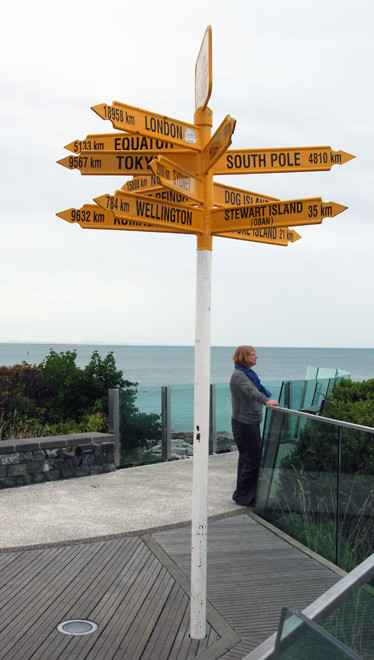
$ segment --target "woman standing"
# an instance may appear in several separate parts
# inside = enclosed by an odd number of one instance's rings
[[[257,356],[255,350],[252,346],[239,346],[233,356],[235,368],[230,381],[230,387],[232,403],[232,426],[233,436],[239,453],[236,488],[233,494],[233,500],[238,504],[244,506],[255,506],[258,474],[261,462],[261,447],[260,424],[262,420],[263,405],[279,406],[278,402],[270,398],[271,394],[261,383],[257,375],[251,368],[257,363]]]

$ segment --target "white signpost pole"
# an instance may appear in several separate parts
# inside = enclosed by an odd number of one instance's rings
[[[195,342],[194,422],[193,475],[191,557],[191,607],[190,634],[193,639],[203,639],[206,635],[207,528],[208,510],[208,477],[210,380],[211,324],[211,275],[212,255],[211,210],[213,202],[213,177],[211,173],[204,175],[203,234],[197,237],[196,303]],[[195,122],[201,129],[203,146],[207,145],[210,139],[213,118],[210,109],[206,107],[195,111]],[[204,167],[204,153],[197,155],[199,169],[202,175]]]
[[[196,292],[195,363],[194,418],[193,482],[192,511],[191,577],[191,638],[196,639],[203,639],[206,635],[206,589],[207,567],[207,528],[208,506],[208,469],[209,447],[209,407],[210,385],[210,323],[212,250],[197,250]]]

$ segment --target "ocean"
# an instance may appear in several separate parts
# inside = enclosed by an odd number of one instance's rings
[[[74,344],[0,343],[0,366],[10,366],[25,361],[32,365],[41,363],[48,354],[50,349],[58,352],[75,350],[77,354],[76,364],[83,368],[89,361],[95,349],[103,358],[111,351],[114,355],[117,367],[122,370],[125,378],[142,386],[185,385],[192,385],[194,381],[194,346],[110,345]],[[346,348],[314,348],[256,347],[258,358],[255,370],[262,381],[300,380],[305,379],[308,366],[342,370],[349,373],[352,380],[360,381],[374,378],[374,349]],[[233,369],[232,357],[235,347],[212,346],[211,351],[211,383],[228,383]]]
[[[0,343],[0,365],[10,366],[24,362],[39,365],[45,358],[51,349],[57,352],[76,350],[77,355],[76,364],[81,367],[88,364],[95,349],[103,359],[111,350],[114,356],[117,368],[122,370],[125,379],[138,384],[136,405],[140,412],[161,414],[161,386],[171,386],[171,432],[191,432],[193,428],[193,420],[194,346],[107,345],[73,344]],[[352,380],[360,381],[374,378],[374,349],[289,348],[263,347],[256,347],[258,361],[255,370],[263,383],[271,392],[273,398],[278,399],[281,382],[285,380],[305,380],[308,367],[313,366],[334,371],[338,369],[349,373]],[[231,405],[229,387],[229,382],[233,369],[232,356],[236,347],[215,347],[211,347],[211,383],[216,385],[216,418],[217,430],[226,434],[231,431]]]

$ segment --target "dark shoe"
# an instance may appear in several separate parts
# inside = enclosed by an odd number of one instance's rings
[[[249,504],[244,502],[239,501],[233,498],[232,498],[235,503],[241,506],[242,506],[248,507],[255,508],[255,501],[253,501],[250,503]]]

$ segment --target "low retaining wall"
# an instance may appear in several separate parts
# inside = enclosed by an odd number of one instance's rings
[[[116,470],[115,459],[115,436],[111,434],[99,433],[83,433],[70,435],[7,441],[0,441],[0,489],[77,477],[101,474]]]

